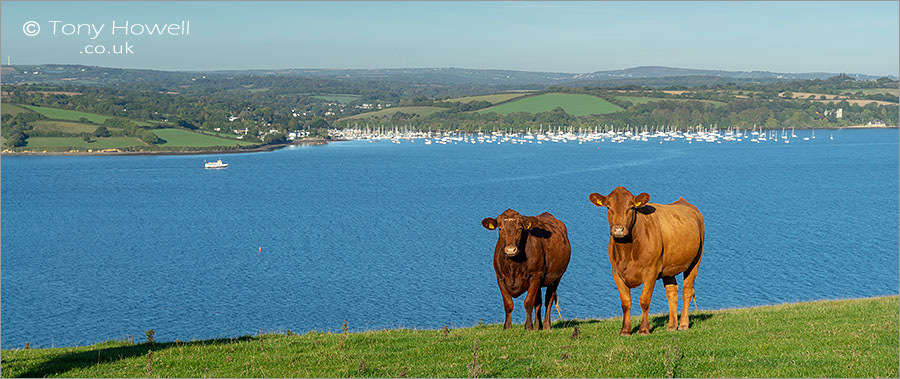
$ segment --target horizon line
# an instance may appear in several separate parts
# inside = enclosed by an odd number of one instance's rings
[[[705,68],[691,68],[657,65],[645,65],[614,69],[604,69],[586,72],[542,71],[501,68],[479,68],[448,66],[442,67],[391,67],[369,68],[335,67],[330,68],[324,67],[295,67],[273,68],[235,68],[213,69],[169,69],[134,67],[120,67],[82,64],[78,63],[51,63],[29,64],[4,64],[0,63],[0,67],[35,66],[53,65],[95,67],[113,69],[158,71],[163,72],[196,72],[241,71],[266,71],[289,70],[356,70],[360,71],[373,70],[394,70],[398,71],[416,69],[452,69],[494,71],[510,71],[536,73],[568,74],[573,75],[590,74],[600,72],[618,71],[641,68],[662,68],[688,70],[751,73],[796,74],[832,74],[836,75],[845,74],[849,76],[857,75],[874,76],[894,78],[900,77],[900,71],[896,74],[875,74],[845,71],[839,72],[817,71],[793,72],[783,72],[757,69],[753,70],[736,70]]]

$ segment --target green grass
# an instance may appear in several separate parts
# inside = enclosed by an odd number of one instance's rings
[[[552,331],[526,332],[520,324],[506,331],[498,324],[449,331],[404,329],[343,334],[312,332],[301,335],[266,334],[239,338],[185,342],[147,343],[110,342],[84,347],[3,351],[3,374],[8,377],[400,377],[404,372],[407,377],[468,377],[477,343],[479,377],[898,377],[898,296],[876,298],[803,303],[730,310],[693,312],[691,330],[674,332],[666,331],[667,316],[653,316],[650,336],[618,336],[622,318],[599,320],[571,320],[555,323]],[[571,338],[576,325],[580,332],[578,338]],[[152,373],[148,370],[152,350]]]
[[[603,99],[594,96],[579,94],[549,93],[524,98],[477,111],[480,113],[486,113],[493,112],[503,114],[508,114],[514,112],[522,112],[535,113],[549,111],[557,107],[561,107],[569,114],[578,116],[592,114],[605,114],[617,112],[624,109]]]
[[[486,101],[495,104],[507,101],[516,98],[528,95],[528,92],[517,92],[513,93],[503,93],[486,95],[472,96],[463,97],[447,99],[442,101],[449,102],[455,102],[466,103],[478,101]]]
[[[316,95],[311,97],[331,102],[337,102],[346,104],[358,100],[362,95],[348,94],[325,94],[323,95]]]
[[[338,121],[357,119],[362,119],[389,120],[395,113],[400,112],[411,114],[416,114],[423,117],[438,112],[447,110],[447,108],[427,106],[408,106],[404,107],[392,107],[376,111],[358,114],[344,118]]]
[[[25,105],[24,107],[39,113],[50,119],[72,121],[77,121],[82,117],[96,124],[103,124],[104,121],[113,116],[107,116],[77,111],[55,108],[39,106]],[[151,124],[147,122],[136,120],[132,120],[137,126],[150,126]]]
[[[224,146],[234,146],[235,144],[244,145],[253,145],[254,143],[240,140],[223,138],[200,134],[180,129],[162,129],[152,130],[158,137],[167,141],[157,146],[166,147],[201,147]]]
[[[896,88],[869,88],[865,89],[855,89],[839,90],[840,93],[847,92],[855,93],[861,90],[865,95],[878,94],[888,94],[896,96],[900,96],[900,89]]]
[[[92,142],[88,143],[79,137],[29,137],[26,141],[25,149],[30,150],[48,149],[57,150],[64,148],[97,149],[118,148],[136,146],[147,146],[136,138],[130,137],[113,137],[97,138]]]
[[[40,131],[56,131],[66,133],[71,133],[75,134],[82,133],[92,133],[97,129],[99,125],[65,121],[40,120],[30,123],[34,129]],[[109,128],[109,130],[116,130],[119,128]]]
[[[8,104],[4,103],[5,104],[0,104],[0,114],[10,114],[13,116],[20,113],[29,112],[29,110],[20,106],[12,104]]]
[[[726,103],[717,101],[707,100],[680,99],[668,98],[642,97],[630,96],[616,96],[616,99],[628,101],[632,102],[634,104],[644,104],[653,102],[664,101],[698,101],[713,104],[717,106],[725,106]]]

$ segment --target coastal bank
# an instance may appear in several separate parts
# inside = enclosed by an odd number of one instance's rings
[[[224,149],[220,150],[214,149],[186,150],[155,150],[125,151],[117,149],[106,149],[94,151],[15,151],[3,150],[2,156],[131,156],[164,155],[197,155],[220,154],[234,154],[264,152],[277,150],[288,146],[297,145],[322,145],[332,142],[338,142],[342,140],[309,139],[311,140],[298,140],[287,143],[266,145],[243,149]]]
[[[356,326],[344,324],[343,332],[310,332],[298,335],[288,330],[212,340],[145,342],[145,335],[80,347],[3,350],[3,375],[9,377],[679,377],[898,377],[898,307],[898,296],[809,302],[724,310],[691,310],[691,330],[666,332],[667,315],[653,315],[650,336],[618,336],[621,318],[556,321],[550,331],[525,331],[520,323],[505,331],[500,324],[433,330],[405,329],[351,332]]]

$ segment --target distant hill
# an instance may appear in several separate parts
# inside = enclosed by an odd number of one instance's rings
[[[565,73],[518,71],[514,70],[494,70],[451,68],[400,68],[396,69],[290,69],[268,70],[238,70],[216,71],[212,73],[224,73],[234,75],[245,73],[261,75],[292,75],[312,77],[355,79],[375,79],[388,80],[408,83],[431,84],[479,84],[502,85],[520,85],[535,84],[542,85],[563,83],[573,80],[577,74]]]
[[[158,83],[199,79],[199,75],[250,76],[290,76],[339,80],[352,80],[357,79],[425,85],[468,85],[517,86],[521,89],[531,89],[551,85],[584,85],[594,83],[601,86],[622,85],[691,85],[716,84],[730,81],[739,82],[769,82],[795,80],[824,79],[838,75],[838,73],[780,73],[764,71],[735,71],[688,69],[657,66],[647,66],[587,73],[571,73],[451,68],[334,69],[297,68],[283,69],[226,70],[196,72],[109,68],[93,66],[52,64],[48,65],[16,65],[4,67],[2,72],[3,82],[9,84],[29,82],[62,84],[66,83],[85,84],[134,83]],[[873,80],[880,76],[854,73],[848,75],[856,79]]]
[[[811,73],[781,73],[765,71],[731,71],[676,68],[659,66],[642,66],[631,68],[615,70],[600,71],[576,76],[577,80],[606,80],[625,79],[675,77],[700,76],[742,79],[762,79],[795,80],[825,79],[839,74],[819,72]],[[872,80],[877,79],[881,76],[854,73],[848,75],[858,80]]]
[[[302,69],[227,71],[215,71],[222,73],[234,74],[247,73],[273,75],[292,75],[343,78],[387,79],[428,84],[495,84],[499,85],[538,84],[550,85],[584,81],[617,81],[631,79],[647,79],[671,77],[689,77],[693,76],[773,81],[782,80],[795,80],[824,79],[839,75],[839,73],[780,73],[764,71],[733,71],[690,69],[655,66],[643,66],[618,70],[598,71],[586,74],[572,73],[520,71],[512,70],[493,70],[450,68],[411,68],[389,69]],[[858,80],[874,80],[881,76],[854,73],[848,75]]]

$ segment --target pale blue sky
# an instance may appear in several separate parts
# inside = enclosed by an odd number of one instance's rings
[[[12,64],[74,63],[114,67],[174,70],[213,70],[224,69],[454,67],[582,73],[647,65],[729,70],[761,70],[781,72],[842,72],[897,76],[900,63],[900,34],[898,2],[443,2],[2,2],[0,45],[3,65],[9,56]],[[111,22],[153,24],[178,23],[190,19],[190,36],[110,36]],[[100,37],[52,35],[52,20],[75,24],[90,23],[106,25]],[[81,53],[88,44],[120,45],[131,44],[134,55],[90,55]],[[27,37],[22,25],[33,20],[41,26],[40,35]]]

